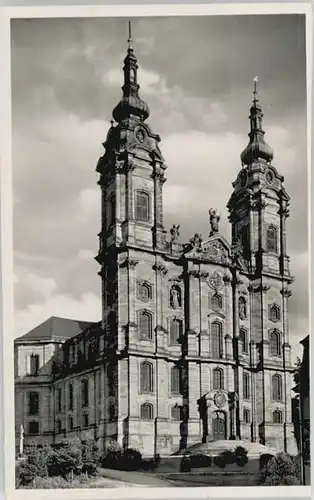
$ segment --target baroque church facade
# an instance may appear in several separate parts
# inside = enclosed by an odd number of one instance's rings
[[[263,115],[255,84],[250,116],[249,143],[242,153],[238,176],[232,184],[232,193],[227,204],[232,235],[230,244],[219,232],[219,212],[209,209],[209,235],[205,238],[196,233],[185,245],[179,242],[179,226],[174,225],[169,232],[165,230],[163,218],[163,195],[166,167],[159,145],[161,139],[148,125],[149,108],[139,95],[137,59],[130,39],[123,69],[124,74],[123,97],[113,111],[113,118],[104,146],[105,152],[97,164],[101,197],[101,226],[97,259],[102,288],[102,317],[99,323],[83,323],[54,317],[15,341],[16,438],[18,443],[52,443],[67,437],[94,438],[104,446],[114,439],[123,447],[133,447],[148,455],[172,453],[196,443],[215,440],[242,439],[293,453],[296,449],[291,412],[291,355],[288,315],[291,278],[286,245],[286,220],[289,215],[289,197],[285,190],[282,177],[272,163],[273,151],[265,142],[262,121]]]

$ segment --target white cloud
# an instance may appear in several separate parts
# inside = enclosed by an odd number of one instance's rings
[[[25,309],[17,310],[15,314],[15,336],[19,336],[24,334],[47,319],[52,316],[56,316],[84,321],[100,321],[101,317],[101,304],[100,297],[93,293],[89,292],[83,294],[76,299],[63,295],[52,295],[43,303],[30,303]]]
[[[92,259],[94,258],[94,254],[91,250],[85,249],[81,249],[78,253],[78,258],[83,260],[87,260]]]
[[[87,188],[80,191],[79,198],[81,207],[83,210],[83,216],[85,217],[90,216],[91,213],[97,213],[100,217],[100,190],[96,188]]]

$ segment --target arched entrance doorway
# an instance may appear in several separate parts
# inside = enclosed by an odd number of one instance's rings
[[[213,414],[212,425],[212,433],[214,441],[219,440],[225,440],[227,435],[226,416],[225,412],[221,411],[217,411]]]

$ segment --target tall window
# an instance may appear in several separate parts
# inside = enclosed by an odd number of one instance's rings
[[[139,337],[144,340],[151,340],[152,338],[152,316],[150,312],[146,311],[140,311],[138,315],[139,333]]]
[[[74,417],[70,416],[68,418],[68,428],[71,432],[72,431],[74,426],[73,422],[73,418]]]
[[[81,381],[81,389],[82,403],[81,401],[82,406],[88,406],[89,402],[89,388],[88,379],[85,379]]]
[[[109,420],[112,421],[114,420],[116,416],[115,405],[111,403],[109,406]]]
[[[28,396],[29,398],[29,402],[28,400],[29,406],[28,411],[29,415],[35,415],[39,413],[39,393],[37,392],[30,392]]]
[[[247,424],[250,423],[250,411],[248,409],[244,409],[243,412],[243,422]]]
[[[31,434],[39,434],[39,422],[37,421],[30,421],[28,424],[28,433]]]
[[[141,363],[140,368],[140,385],[141,393],[149,393],[153,392],[153,367],[151,363],[146,361],[145,361]]]
[[[116,392],[117,388],[118,380],[117,366],[112,364],[108,364],[107,367],[107,380],[105,383],[107,382],[109,396],[114,396]]]
[[[282,422],[282,412],[278,410],[275,410],[273,413],[273,423],[277,424],[281,424]]]
[[[280,375],[276,374],[272,376],[272,397],[273,401],[282,401],[282,378]]]
[[[211,308],[214,310],[221,310],[222,308],[222,297],[220,294],[216,293],[215,294],[211,296]]]
[[[30,374],[33,375],[37,375],[39,368],[39,355],[37,354],[32,354],[30,357]]]
[[[181,420],[181,407],[177,405],[176,405],[172,407],[171,408],[171,419],[173,420],[177,420],[177,421]]]
[[[146,192],[142,191],[138,191],[136,194],[136,218],[138,221],[142,221],[146,222],[150,220],[149,213],[150,205],[149,201],[149,196]]]
[[[280,308],[277,304],[273,304],[269,309],[269,318],[272,322],[276,322],[280,320]]]
[[[83,416],[83,427],[88,427],[89,425],[89,417],[88,413],[84,413]]]
[[[153,405],[149,403],[145,403],[141,405],[140,412],[141,419],[146,420],[152,420],[153,418]]]
[[[277,240],[278,240],[277,233],[277,228],[271,225],[267,229],[267,249],[270,253],[271,252],[277,253],[278,249],[278,245]]]
[[[109,197],[108,202],[108,227],[113,224],[115,223],[116,215],[116,199],[114,194],[113,194]]]
[[[57,411],[60,412],[62,411],[62,392],[61,388],[58,388],[57,391]]]
[[[70,383],[68,387],[68,408],[69,410],[73,410],[73,385]]]
[[[244,373],[243,376],[243,399],[248,400],[250,399],[250,377],[248,373]]]
[[[273,356],[280,356],[281,354],[281,335],[279,331],[275,330],[273,330],[270,334],[270,354]]]
[[[62,424],[60,419],[59,418],[56,422],[56,431],[57,433],[61,433],[62,429]]]
[[[182,334],[183,327],[182,322],[180,319],[175,319],[177,318],[170,320],[170,344],[172,345],[177,344]]]
[[[176,366],[172,366],[171,369],[171,377],[170,384],[171,394],[180,394],[180,368]]]
[[[248,337],[247,330],[243,328],[241,328],[239,334],[239,339],[241,343],[242,347],[242,351],[244,354],[248,354]]]
[[[220,390],[224,388],[224,374],[222,369],[220,368],[215,368],[213,371],[213,389],[216,390]]]
[[[212,352],[212,356],[215,358],[222,358],[223,356],[223,345],[222,328],[222,324],[219,322],[213,322],[211,326],[211,330]]]
[[[138,297],[139,299],[144,301],[148,301],[152,299],[152,288],[150,284],[146,282],[139,282],[137,288],[138,293]]]

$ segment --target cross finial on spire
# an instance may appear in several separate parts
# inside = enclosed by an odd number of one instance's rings
[[[253,80],[253,100],[254,102],[257,101],[257,83],[259,79],[258,80],[258,76],[255,76]]]
[[[129,33],[128,42],[129,48],[131,48],[132,44],[132,34],[131,25],[131,21],[129,21],[128,24]]]

